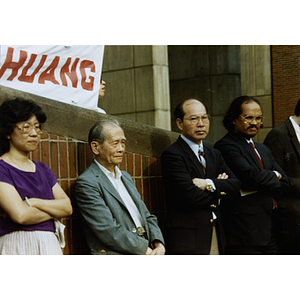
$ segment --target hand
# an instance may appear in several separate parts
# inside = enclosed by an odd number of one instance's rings
[[[35,207],[36,202],[36,198],[29,198],[28,200],[31,206],[31,207]],[[24,203],[26,203],[25,200]]]
[[[218,179],[228,179],[228,175],[225,173],[221,173],[223,174],[219,174],[217,178]]]
[[[150,255],[152,253],[152,249],[149,247],[148,247],[146,252],[145,255]]]
[[[205,179],[197,178],[195,178],[192,180],[194,184],[195,185],[202,190],[205,190],[206,188],[206,186],[207,184]]]
[[[164,255],[165,253],[165,248],[163,244],[159,242],[154,242],[154,247],[155,247],[150,254],[151,255]]]
[[[145,255],[164,255],[165,253],[165,248],[163,244],[161,242],[157,241],[153,243],[153,244],[155,248],[152,251],[152,249],[148,247],[146,252]]]

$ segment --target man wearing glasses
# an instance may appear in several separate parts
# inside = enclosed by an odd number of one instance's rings
[[[167,215],[166,246],[167,254],[220,254],[224,253],[224,237],[218,207],[221,198],[226,198],[238,193],[240,188],[240,182],[230,170],[225,163],[219,151],[211,147],[202,144],[209,131],[210,118],[203,103],[197,99],[188,99],[180,103],[176,108],[174,113],[177,125],[181,133],[177,141],[166,149],[161,156],[162,172],[166,198],[168,208]]]
[[[230,198],[223,201],[220,206],[222,214],[226,238],[226,254],[278,254],[278,250],[274,227],[274,214],[277,206],[276,197],[281,194],[289,188],[289,180],[280,167],[275,161],[269,148],[263,144],[255,142],[252,140],[258,133],[263,123],[262,111],[258,100],[248,96],[242,96],[237,98],[232,102],[227,111],[223,120],[223,125],[229,131],[226,135],[216,143],[214,147],[221,151],[223,157],[230,168],[243,185],[239,196]]]

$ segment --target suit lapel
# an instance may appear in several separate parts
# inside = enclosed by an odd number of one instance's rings
[[[195,154],[187,143],[180,137],[179,137],[177,141],[179,145],[183,150],[186,154],[186,158],[187,156],[190,160],[192,164],[194,164],[199,172],[199,176],[202,178],[205,178],[205,174],[203,170],[203,168],[200,162],[196,156]]]
[[[98,177],[100,181],[101,179],[101,184],[102,188],[106,190],[109,193],[118,201],[124,206],[128,213],[131,218],[131,215],[126,206],[120,195],[113,185],[104,173],[94,161],[93,161],[91,166],[94,173],[96,177]],[[147,223],[144,217],[144,213],[142,209],[141,208],[139,201],[136,200],[140,198],[138,193],[130,180],[126,178],[126,177],[123,173],[121,179],[124,185],[131,197],[138,209],[143,220],[144,226]],[[134,224],[134,220],[132,220],[133,222]]]
[[[231,132],[229,133],[233,140],[234,140],[238,143],[237,144],[241,146],[242,150],[251,161],[255,163],[259,168],[260,166],[260,164],[257,157],[256,157],[255,153],[252,148],[245,139],[245,138],[234,132]],[[258,150],[264,165],[264,163],[263,154]]]
[[[93,161],[91,165],[93,173],[97,177],[100,182],[101,180],[101,186],[115,198],[126,207],[126,206],[121,197],[113,185],[104,173],[97,164]]]
[[[266,151],[264,149],[264,145],[259,143],[255,143],[255,147],[257,148],[257,152],[258,151],[264,166],[264,168],[268,169],[268,164],[270,160],[268,156],[267,154],[266,156]]]
[[[140,213],[142,220],[143,218],[143,223],[145,227],[147,224],[147,220],[146,222],[144,210],[141,205],[141,202],[139,201],[141,197],[136,188],[133,184],[133,182],[125,176],[123,172],[122,174],[122,181],[124,185],[131,197],[135,204],[137,208]]]
[[[137,195],[138,192],[137,191],[131,180],[127,179],[125,175],[122,172],[122,176],[121,178],[124,185],[131,197],[134,202],[139,209],[139,201],[138,203],[137,198],[139,198],[139,194]]]
[[[211,174],[210,170],[215,170],[215,163],[213,159],[213,157],[211,151],[208,147],[204,145],[204,149],[206,164],[206,175],[209,174]]]

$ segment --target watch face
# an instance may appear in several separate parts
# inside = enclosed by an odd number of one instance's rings
[[[206,189],[209,191],[213,190],[212,189],[212,185],[207,185]]]

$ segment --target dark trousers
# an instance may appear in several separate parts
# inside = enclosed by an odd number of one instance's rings
[[[228,246],[225,251],[226,254],[237,255],[274,255],[279,254],[279,252],[276,240],[272,238],[268,244],[264,246],[245,246],[241,245],[235,246]]]
[[[300,255],[300,219],[298,214],[294,212],[290,209],[284,209],[278,208],[276,218],[276,227],[277,239],[280,251],[280,254],[286,254],[291,255],[289,254]]]
[[[275,228],[275,224],[273,221],[273,225],[272,227],[270,240],[268,244],[263,246],[259,245],[248,246],[246,245],[228,245],[225,250],[225,254],[236,255],[275,255],[280,254],[278,246],[276,232]],[[274,221],[274,217],[273,215],[273,219]]]

